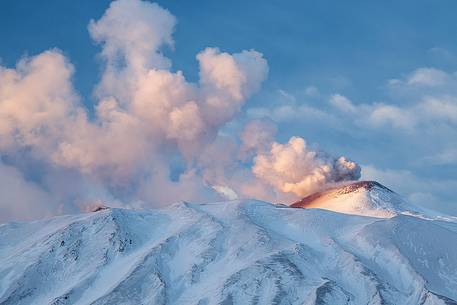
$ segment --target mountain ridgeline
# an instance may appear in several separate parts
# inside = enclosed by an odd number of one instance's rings
[[[179,203],[163,209],[133,210],[106,208],[90,213],[57,217],[28,223],[9,223],[0,225],[0,305],[77,305],[90,304],[94,305],[185,304],[305,304],[309,305],[370,304],[414,305],[423,304],[457,304],[457,219],[415,208],[405,202],[400,196],[376,182],[358,182],[327,190],[305,198],[289,207],[255,200],[240,200],[210,204]]]

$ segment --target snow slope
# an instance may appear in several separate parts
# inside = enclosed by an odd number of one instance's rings
[[[302,199],[292,204],[291,207],[312,208],[319,208],[347,214],[366,216],[381,217],[381,218],[390,217],[400,214],[427,214],[438,215],[430,211],[425,211],[406,202],[396,193],[375,181],[360,181],[357,182],[331,188],[321,192],[315,193]]]
[[[0,305],[43,304],[61,305],[66,304],[136,304],[329,304],[333,305],[346,304],[457,304],[457,224],[455,220],[394,213],[385,218],[343,214],[325,210],[293,208],[252,200],[203,204],[180,203],[168,208],[140,211],[117,209],[108,209],[86,214],[67,216],[27,223],[12,223],[0,225]]]

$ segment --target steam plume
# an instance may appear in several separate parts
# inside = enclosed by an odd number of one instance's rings
[[[344,157],[334,158],[324,153],[315,151],[308,148],[304,139],[297,137],[293,137],[285,144],[273,143],[270,151],[256,156],[254,160],[253,172],[258,178],[263,180],[283,192],[291,192],[302,197],[318,190],[328,183],[333,183],[348,180],[356,180],[360,178],[360,167],[355,163],[348,160]]]
[[[248,122],[239,143],[235,138],[219,133],[226,123],[232,121],[241,110],[245,102],[258,90],[268,74],[268,65],[262,54],[254,50],[245,50],[231,55],[216,48],[206,48],[197,55],[200,79],[197,83],[188,82],[181,71],[171,72],[171,61],[163,54],[163,48],[174,46],[172,35],[177,20],[168,11],[155,4],[138,0],[119,0],[112,3],[100,20],[89,22],[89,34],[101,47],[101,54],[104,64],[101,80],[94,88],[98,100],[93,116],[89,114],[72,84],[73,66],[60,50],[54,49],[20,60],[14,68],[0,67],[0,153],[5,164],[0,171],[19,171],[15,177],[28,186],[29,169],[20,164],[31,164],[39,173],[29,188],[33,197],[36,193],[50,202],[48,210],[38,215],[54,214],[70,210],[104,199],[119,205],[139,206],[171,203],[180,200],[215,200],[221,197],[252,197],[275,200],[287,193],[301,196],[330,182],[359,178],[360,170],[356,164],[342,157],[337,159],[309,150],[301,138],[293,138],[284,146],[273,141],[277,126],[266,120]],[[21,216],[10,204],[17,204],[0,200],[0,208],[8,210],[12,218]],[[24,205],[34,205],[27,196]],[[72,191],[62,185],[73,185]],[[254,159],[252,171],[250,165]]]

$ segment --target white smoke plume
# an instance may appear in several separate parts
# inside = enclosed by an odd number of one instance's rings
[[[268,65],[262,54],[253,50],[232,54],[223,52],[216,48],[207,48],[197,55],[200,79],[198,83],[188,82],[181,71],[171,72],[171,61],[163,53],[164,48],[173,48],[174,42],[172,36],[176,22],[174,16],[156,4],[138,0],[113,1],[101,19],[89,23],[90,36],[101,46],[101,56],[104,66],[100,83],[95,86],[95,93],[98,99],[94,114],[89,113],[72,84],[74,67],[61,51],[54,49],[20,60],[14,68],[0,67],[0,151],[3,162],[0,172],[14,170],[18,179],[31,190],[30,196],[18,199],[24,206],[33,205],[30,198],[34,196],[50,202],[48,211],[36,215],[56,214],[78,208],[86,201],[90,204],[104,200],[116,205],[144,206],[170,203],[180,200],[216,200],[222,197],[252,197],[273,200],[289,192],[300,196],[329,182],[358,178],[359,167],[343,158],[335,159],[307,150],[303,140],[292,138],[289,144],[281,145],[274,142],[276,126],[268,120],[248,122],[241,136],[241,143],[234,137],[220,135],[220,130],[240,112],[245,102],[258,90],[268,74]],[[0,201],[0,208],[8,212],[12,219],[22,217],[8,202]],[[31,164],[35,174],[28,175],[29,168],[20,164]],[[251,172],[250,163],[254,157],[254,166]]]
[[[356,180],[360,178],[360,167],[355,163],[348,160],[344,157],[335,158],[323,153],[310,149],[302,138],[297,137],[293,137],[285,144],[273,143],[269,152],[259,154],[255,157],[254,162],[253,171],[256,176],[283,192],[289,193],[290,192],[302,197],[308,195],[313,192],[317,191],[327,184],[349,180]]]

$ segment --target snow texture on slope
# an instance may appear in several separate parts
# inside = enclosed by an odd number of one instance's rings
[[[298,209],[251,200],[204,204],[180,203],[165,209],[141,211],[117,209],[105,209],[98,212],[26,223],[8,223],[0,226],[0,305],[44,304],[60,305],[79,304],[105,305],[120,304],[225,304],[405,304],[457,304],[457,225],[452,219],[434,219],[401,214],[386,218],[350,215],[318,209]]]

